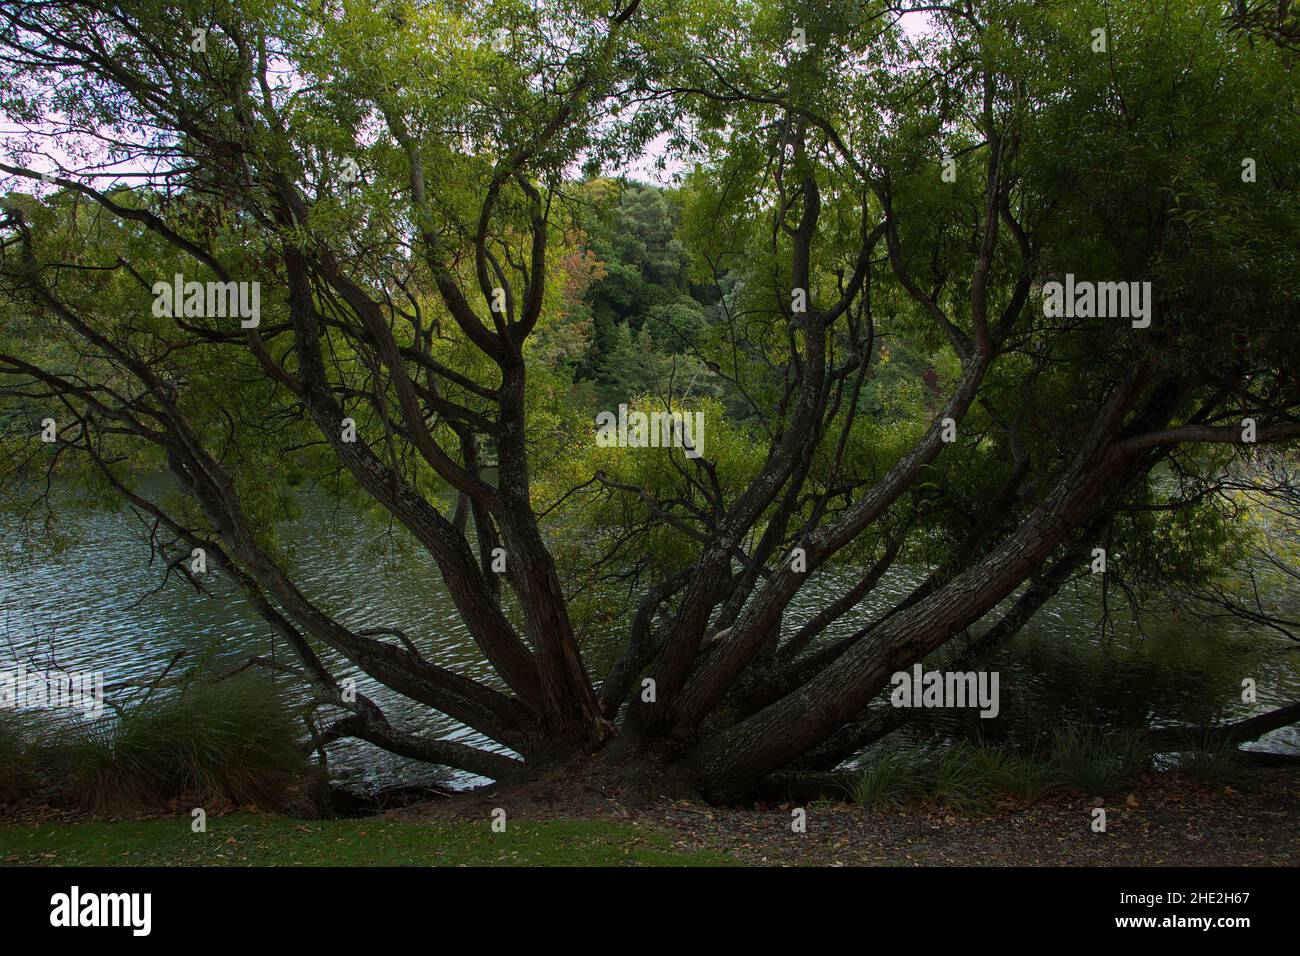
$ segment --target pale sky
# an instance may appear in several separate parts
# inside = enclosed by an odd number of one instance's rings
[[[688,169],[688,163],[676,157],[666,157],[670,133],[664,133],[653,139],[647,146],[641,157],[623,169],[604,169],[605,175],[621,176],[667,188],[678,184],[674,180]],[[50,146],[58,144],[47,138],[43,144],[48,158],[43,162],[34,159],[30,160],[30,168],[46,173],[57,173],[61,168],[67,170],[85,169],[91,171],[86,165],[66,152],[54,151],[51,156]],[[8,117],[0,116],[0,154],[6,162],[17,163],[17,158],[11,150],[28,131],[11,121]],[[933,28],[931,14],[918,12],[904,14],[899,21],[905,33],[914,38],[924,35]],[[20,191],[43,194],[46,188],[27,179],[19,183],[16,177],[0,176],[0,183]],[[101,175],[94,180],[98,188],[108,188],[112,175]],[[92,171],[102,174],[110,172],[115,167],[102,165]],[[664,169],[657,168],[658,160],[665,157]],[[137,167],[122,172],[141,172]],[[574,174],[578,174],[579,164],[575,164]]]

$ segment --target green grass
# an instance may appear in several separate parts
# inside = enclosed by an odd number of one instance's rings
[[[14,712],[0,708],[0,802],[14,798],[28,786],[34,769],[29,763],[25,727]]]
[[[1107,731],[1085,726],[1071,726],[1054,732],[1048,752],[1037,755],[1019,753],[1007,747],[961,742],[941,748],[891,751],[882,753],[863,769],[852,789],[851,798],[861,806],[899,806],[922,798],[957,807],[971,806],[1005,794],[1031,801],[1069,790],[1079,790],[1091,795],[1110,794],[1131,783],[1149,767],[1151,756],[1137,732]],[[1211,766],[1211,755],[1206,755],[1205,775],[1228,771],[1228,758],[1220,758]]]
[[[235,803],[279,807],[283,795],[306,770],[305,756],[299,742],[301,731],[289,709],[269,681],[252,678],[194,685],[182,692],[130,709],[114,726],[110,748],[88,784],[100,809],[143,806],[183,795],[192,796],[199,805],[225,799]]]
[[[1062,785],[1061,772],[1051,761],[1017,753],[1006,747],[978,749],[978,758],[985,767],[990,789],[995,792],[1008,794],[1027,801],[1036,801],[1060,790]]]
[[[1150,766],[1151,752],[1142,742],[1140,731],[1117,730],[1081,725],[1073,725],[1053,731],[1050,761],[1059,771],[1063,785],[1095,795],[1111,793],[1131,782]]]
[[[185,798],[197,805],[252,805],[279,810],[309,812],[311,775],[297,718],[274,686],[264,679],[245,676],[219,682],[192,681],[178,692],[164,694],[129,706],[120,716],[92,721],[56,721],[37,715],[9,715],[0,722],[0,798],[12,799],[38,784],[56,788],[70,804],[105,814],[129,814],[165,807],[170,801]]]
[[[621,865],[715,866],[736,864],[733,859],[712,851],[685,851],[674,848],[667,833],[656,828],[601,821],[510,822],[505,833],[492,833],[489,823],[427,823],[372,819],[304,821],[278,816],[241,813],[208,819],[207,833],[192,833],[189,814],[171,819],[0,827],[0,865],[91,866],[367,866],[598,866]]]
[[[1248,768],[1244,759],[1235,745],[1229,744],[1209,744],[1200,751],[1186,752],[1180,755],[1179,768],[1195,782],[1205,785],[1218,786],[1228,784],[1241,784],[1248,776]]]
[[[920,772],[914,754],[902,751],[892,751],[881,754],[860,775],[852,788],[851,797],[859,806],[886,806],[897,807],[925,796],[927,791],[924,775]]]

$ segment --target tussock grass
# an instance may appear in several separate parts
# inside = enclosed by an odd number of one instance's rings
[[[14,799],[30,785],[33,774],[33,767],[28,757],[29,733],[27,723],[18,713],[8,710],[0,710],[0,802]]]
[[[1248,775],[1248,767],[1245,760],[1235,745],[1226,743],[1207,743],[1203,749],[1182,753],[1179,760],[1179,769],[1195,782],[1205,785],[1217,786],[1242,783]]]
[[[880,754],[859,775],[851,790],[852,799],[861,806],[898,806],[923,798],[958,807],[974,805],[1004,794],[1030,801],[1077,789],[1093,795],[1109,794],[1130,784],[1150,766],[1151,753],[1142,743],[1140,731],[1117,731],[1072,724],[1053,733],[1048,750],[1039,754],[1023,754],[1006,746],[961,742],[945,747],[891,751]]]
[[[300,729],[291,709],[271,682],[250,675],[218,682],[193,681],[174,693],[152,697],[127,708],[120,716],[93,721],[66,722],[15,715],[0,722],[0,778],[9,781],[8,800],[19,796],[37,781],[62,793],[72,804],[103,813],[128,813],[161,807],[180,798],[196,801],[197,805],[248,804],[283,810],[306,810],[303,785],[310,774]]]
[[[1152,755],[1150,749],[1143,744],[1140,731],[1108,729],[1085,725],[1071,725],[1053,731],[1049,761],[1058,769],[1064,786],[1099,795],[1117,790],[1149,768]]]
[[[868,768],[863,771],[851,788],[851,798],[861,806],[900,806],[925,795],[926,791],[917,758],[907,751],[891,751],[879,755]]]

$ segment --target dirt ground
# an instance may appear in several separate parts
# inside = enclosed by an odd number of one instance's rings
[[[1075,794],[1031,804],[1008,800],[972,809],[918,803],[901,808],[864,810],[851,804],[822,801],[806,805],[806,833],[792,832],[793,804],[720,809],[678,797],[628,801],[592,786],[495,787],[389,813],[396,819],[487,820],[495,807],[505,808],[510,819],[598,818],[668,829],[674,845],[684,850],[713,849],[753,865],[991,865],[1284,866],[1300,864],[1300,771],[1295,768],[1257,769],[1243,788],[1201,786],[1177,774],[1161,773],[1145,778],[1132,792],[1107,800]],[[1106,832],[1092,832],[1093,808],[1106,808]]]
[[[1239,787],[1200,785],[1177,773],[1157,773],[1144,778],[1131,792],[1105,799],[1076,793],[1031,803],[1007,799],[980,806],[956,807],[920,802],[897,808],[863,809],[849,803],[823,800],[805,803],[806,833],[792,831],[794,803],[716,808],[688,796],[666,778],[660,792],[575,782],[573,777],[471,791],[384,813],[386,819],[412,821],[433,820],[488,821],[498,806],[513,820],[601,819],[666,831],[672,844],[683,851],[714,850],[749,865],[910,866],[914,865],[1227,866],[1300,866],[1300,767],[1255,768]],[[103,817],[38,800],[20,806],[0,806],[0,823],[80,823]],[[1093,808],[1106,808],[1106,832],[1092,832]],[[154,814],[131,814],[131,818],[173,818],[179,810],[169,807]]]

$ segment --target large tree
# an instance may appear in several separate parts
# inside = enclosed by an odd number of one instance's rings
[[[1215,508],[1216,493],[1300,436],[1296,86],[1286,42],[1211,3],[979,3],[907,7],[875,2],[423,2],[12,2],[0,10],[0,111],[14,130],[0,172],[40,184],[8,195],[0,228],[5,327],[0,347],[8,488],[27,496],[49,470],[85,476],[153,521],[183,559],[200,548],[298,656],[297,671],[326,703],[318,744],[351,735],[398,753],[502,779],[573,765],[676,768],[712,799],[734,799],[786,767],[834,767],[898,718],[869,707],[891,676],[978,627],[966,661],[996,650],[1117,535],[1158,544],[1151,516]],[[576,428],[532,343],[559,315],[584,195],[577,169],[614,169],[664,141],[694,166],[684,189],[683,232],[697,278],[725,290],[714,327],[691,347],[744,416],[708,404],[702,456],[669,449],[601,450],[589,423]],[[403,526],[428,555],[496,680],[480,682],[428,657],[401,629],[361,629],[330,613],[298,585],[273,532],[295,476],[337,474],[339,493]],[[637,592],[621,653],[593,675],[573,597],[613,565]],[[508,748],[515,756],[397,727],[371,698],[349,693],[321,650]],[[185,281],[260,284],[261,321],[156,308],[155,285]],[[921,554],[933,570],[902,601],[848,637],[818,638],[866,597],[893,564]],[[1152,284],[1146,317],[1052,309],[1050,285],[1076,281]],[[783,631],[784,612],[812,575],[836,561],[858,566],[858,581],[804,626]],[[925,360],[920,382],[886,414],[873,406],[894,339]],[[150,494],[147,474],[167,469],[179,495]],[[605,506],[593,528],[580,514],[593,500]]]

